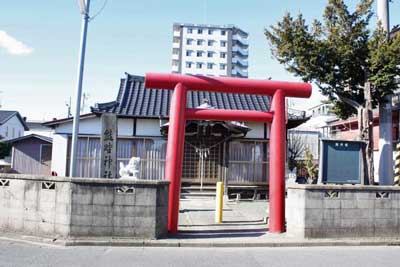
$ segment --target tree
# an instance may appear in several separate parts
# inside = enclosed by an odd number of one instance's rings
[[[293,131],[289,131],[288,134],[287,148],[288,156],[288,167],[291,172],[296,166],[297,168],[297,162],[299,157],[304,153],[305,149],[305,145],[299,133]]]
[[[272,55],[290,72],[306,81],[315,83],[323,94],[334,104],[333,110],[340,118],[345,119],[357,113],[361,119],[365,108],[369,106],[373,108],[385,101],[385,96],[393,93],[397,86],[395,77],[400,74],[400,34],[391,39],[387,39],[387,33],[379,26],[372,34],[368,27],[373,13],[372,8],[373,0],[360,0],[354,12],[350,12],[343,0],[329,0],[323,15],[323,21],[314,20],[312,25],[307,25],[301,13],[295,19],[288,12],[278,24],[265,30],[265,34],[271,46]],[[369,135],[361,127],[371,124],[367,122],[359,125],[360,136],[369,142],[369,150],[372,146],[372,139],[366,139]],[[363,94],[367,87],[369,91],[371,102],[366,104],[365,98],[369,94]],[[370,116],[364,116],[365,120]]]

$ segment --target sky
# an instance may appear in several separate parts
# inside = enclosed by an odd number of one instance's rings
[[[249,78],[263,79],[271,77],[275,80],[297,81],[298,79],[288,72],[271,57],[268,43],[263,33],[265,28],[278,22],[287,11],[295,14],[302,13],[308,22],[315,18],[320,19],[328,0],[249,0],[245,1],[221,0],[108,0],[103,11],[89,23],[83,92],[88,95],[86,112],[96,103],[114,101],[118,91],[120,79],[124,77],[125,72],[137,75],[143,75],[147,72],[170,72],[172,51],[172,26],[174,22],[204,24],[233,24],[249,32]],[[81,20],[77,0],[17,0],[9,1],[1,0],[0,19],[0,88],[1,110],[17,110],[29,120],[47,120],[67,117],[67,106],[70,98],[75,99]],[[294,108],[305,109],[317,104],[321,99],[315,87],[311,99],[291,102]],[[392,26],[400,23],[400,0],[394,0],[390,7],[390,22]],[[106,0],[91,0],[91,15],[96,14]],[[354,7],[358,0],[346,0],[349,6]]]

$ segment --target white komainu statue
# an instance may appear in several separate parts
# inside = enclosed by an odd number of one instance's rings
[[[120,164],[120,168],[119,173],[121,178],[128,178],[136,180],[139,179],[140,157],[132,157],[129,161],[129,163],[125,166],[121,161]]]

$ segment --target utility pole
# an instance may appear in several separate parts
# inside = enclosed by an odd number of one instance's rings
[[[390,95],[385,98],[386,102],[379,105],[379,154],[378,159],[379,165],[378,169],[379,177],[379,185],[393,185],[393,158],[392,135],[392,96]],[[378,20],[381,24],[387,35],[387,38],[389,38],[390,27],[389,24],[389,0],[377,0],[377,12]]]
[[[71,149],[70,166],[70,171],[69,173],[70,177],[76,177],[77,175],[76,171],[77,149],[77,144],[79,132],[79,124],[81,105],[82,87],[84,67],[86,44],[87,31],[89,19],[90,0],[79,0],[80,9],[82,17],[81,36],[80,52],[79,56],[78,71],[78,77],[76,91],[76,96],[75,111],[73,121],[72,145]]]

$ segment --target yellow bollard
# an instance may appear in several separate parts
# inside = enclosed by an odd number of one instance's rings
[[[223,182],[217,182],[216,187],[216,202],[215,219],[215,223],[222,223],[223,213],[223,188],[224,186]]]

